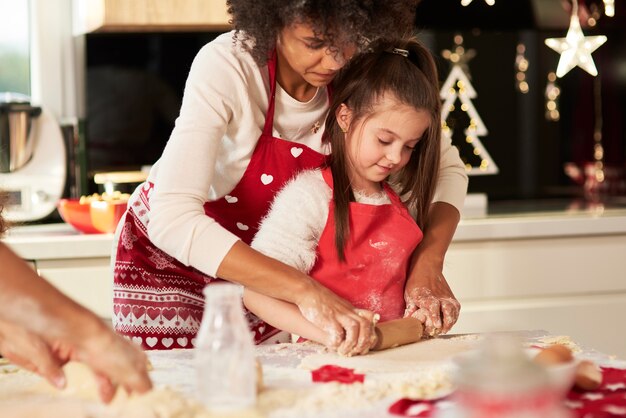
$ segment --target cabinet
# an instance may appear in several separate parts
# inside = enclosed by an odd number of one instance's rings
[[[585,225],[591,225],[589,233],[581,233],[582,225],[565,227],[559,232],[544,228],[540,220],[518,221],[518,234],[486,239],[474,236],[455,240],[448,251],[444,269],[445,276],[462,305],[461,315],[454,329],[455,333],[542,329],[556,335],[568,335],[585,346],[626,358],[626,347],[616,335],[616,331],[622,329],[622,318],[626,317],[626,216],[611,218],[589,218],[584,220]],[[559,219],[554,219],[550,226],[558,225]],[[464,226],[473,226],[471,221]]]
[[[110,266],[110,259],[106,257],[93,258],[62,259],[52,260],[38,260],[33,263],[40,276],[49,281],[62,292],[95,313],[103,319],[110,320],[112,311],[112,276]]]
[[[66,224],[49,224],[18,227],[11,230],[3,241],[34,268],[35,268],[42,278],[49,281],[65,294],[87,308],[91,310],[104,319],[110,320],[112,309],[112,276],[110,266],[110,257],[113,234],[101,234],[85,235],[78,233],[70,226]]]
[[[83,33],[97,31],[101,32],[130,31],[190,31],[194,30],[217,31],[225,31],[230,29],[229,18],[225,0],[78,0],[74,2],[75,15],[75,33]]]

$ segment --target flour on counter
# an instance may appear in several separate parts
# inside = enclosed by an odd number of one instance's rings
[[[536,340],[540,343],[536,345],[543,346],[547,346],[557,344],[563,345],[570,349],[574,353],[580,353],[582,350],[577,344],[572,341],[571,337],[563,335],[559,336],[549,336],[541,337]]]
[[[346,357],[330,352],[309,355],[302,360],[299,367],[310,370],[315,369],[327,364],[331,364],[354,369],[360,373],[375,372],[388,373],[418,370],[433,363],[442,363],[449,362],[458,354],[477,348],[478,338],[469,338],[465,336],[443,336],[436,338],[424,340],[419,342],[391,349],[369,353],[363,356]]]

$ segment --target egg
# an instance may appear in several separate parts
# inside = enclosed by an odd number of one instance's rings
[[[563,345],[559,344],[555,344],[541,350],[534,358],[534,361],[539,364],[548,365],[558,364],[565,363],[569,362],[573,360],[573,356],[571,350],[567,347]]]
[[[598,366],[592,362],[588,360],[583,360],[578,364],[575,376],[575,386],[581,389],[586,390],[595,390],[601,385],[602,381],[602,373]]]

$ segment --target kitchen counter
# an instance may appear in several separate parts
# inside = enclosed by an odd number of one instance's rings
[[[84,234],[77,231],[67,223],[57,223],[55,224],[48,224],[21,226],[10,229],[2,241],[9,245],[18,255],[27,260],[73,259],[77,258],[110,257],[113,234]]]
[[[621,318],[626,317],[626,268],[624,262],[626,251],[626,206],[603,206],[567,205],[551,203],[529,207],[500,204],[491,205],[488,217],[462,219],[445,259],[444,275],[463,307],[455,332],[467,333],[509,329],[528,329],[541,328],[551,332],[564,332],[586,345],[626,358],[626,346],[614,336],[614,330],[621,328]],[[107,319],[111,316],[112,285],[110,263],[112,234],[83,235],[64,224],[15,227],[4,240],[23,258],[32,262],[41,274],[68,295]]]
[[[501,206],[499,210],[479,218],[462,219],[457,229],[453,242],[511,239],[520,239],[550,237],[565,237],[626,234],[626,207],[605,208],[601,207],[589,207],[549,210],[541,206],[538,211],[523,207],[517,210],[512,207]],[[101,257],[110,257],[113,234],[81,234],[65,223],[14,227],[3,240],[25,259],[31,260],[44,259],[59,259]]]
[[[296,417],[326,418],[337,417],[379,418],[396,416],[389,412],[389,406],[401,399],[436,399],[454,392],[455,357],[468,354],[480,346],[482,335],[450,335],[364,356],[332,360],[332,364],[341,364],[348,360],[361,364],[354,371],[365,375],[363,384],[313,383],[310,371],[302,367],[302,363],[320,354],[323,348],[313,344],[298,344],[260,345],[255,348],[257,359],[262,363],[263,385],[257,401],[258,414],[241,414],[234,415],[273,418]],[[146,402],[127,403],[114,403],[110,408],[92,401],[85,402],[67,393],[62,397],[46,392],[36,392],[29,389],[41,382],[40,378],[27,372],[5,373],[0,365],[0,415],[7,411],[35,412],[47,407],[51,417],[64,416],[57,412],[59,407],[75,406],[73,416],[80,417],[86,416],[102,418],[114,416],[177,417],[198,417],[185,408],[191,399],[197,399],[196,387],[198,371],[193,350],[147,351],[152,367],[150,374],[155,386],[155,392],[148,395]],[[570,347],[578,360],[589,359],[602,366],[618,369],[626,369],[626,362],[612,358],[602,353],[580,347],[568,338],[548,335],[543,331],[525,331],[518,334],[527,346],[546,346],[557,341]],[[624,392],[624,381],[610,388],[600,388],[586,403],[591,403],[614,390],[616,397]],[[551,377],[562,384],[566,376],[557,372],[549,372]],[[436,406],[443,408],[453,406],[454,400],[449,398]],[[419,404],[409,416],[420,416]],[[581,407],[570,401],[567,406],[574,409]]]

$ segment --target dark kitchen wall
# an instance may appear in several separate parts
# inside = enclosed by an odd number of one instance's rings
[[[193,59],[202,46],[216,37],[220,33],[94,33],[86,36],[87,69],[86,86],[87,105],[86,124],[86,140],[89,170],[91,174],[101,171],[129,169],[138,169],[142,166],[153,164],[161,154],[172,130],[180,108],[185,82]]]
[[[586,35],[605,34],[609,40],[592,55],[601,76],[596,79],[577,67],[557,82],[562,92],[559,101],[560,121],[546,121],[544,94],[548,73],[557,69],[559,55],[543,44],[546,37],[565,37],[569,23],[567,0],[495,0],[495,6],[488,6],[484,0],[475,0],[467,7],[460,6],[460,0],[422,0],[417,7],[416,31],[437,58],[442,83],[446,78],[451,64],[441,57],[441,50],[454,48],[453,35],[462,34],[466,48],[476,50],[476,56],[468,64],[472,84],[478,96],[472,101],[488,130],[488,134],[480,139],[500,169],[499,175],[471,176],[469,192],[486,192],[491,200],[570,198],[582,195],[582,189],[564,174],[563,165],[570,160],[580,165],[593,160],[593,132],[595,121],[594,88],[601,87],[605,162],[624,168],[626,156],[626,134],[623,122],[626,118],[626,33],[626,4],[616,2],[616,17],[599,17],[596,27],[582,27]],[[138,168],[156,162],[169,136],[178,112],[188,71],[194,56],[203,45],[216,37],[219,33],[95,33],[87,35],[87,105],[86,138],[90,172]],[[526,76],[530,89],[527,95],[516,90],[514,65],[517,45],[520,41],[525,44],[529,67]],[[601,11],[602,0],[580,0],[583,9],[591,12],[594,7]],[[468,146],[455,136],[456,144],[462,149]]]

